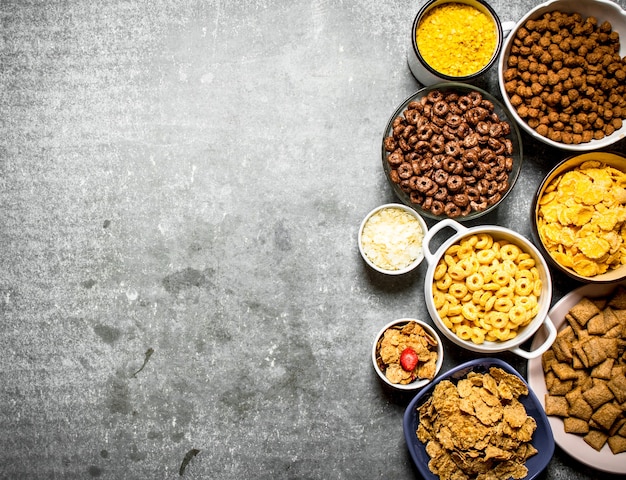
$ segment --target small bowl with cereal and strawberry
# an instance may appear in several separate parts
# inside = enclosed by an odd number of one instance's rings
[[[372,354],[372,361],[375,372],[386,387],[400,391],[415,391],[425,386],[436,377],[443,363],[444,351],[440,338],[435,329],[427,323],[421,320],[410,318],[401,318],[393,321],[385,325],[377,334],[373,343]]]
[[[516,25],[505,40],[498,64],[499,85],[504,102],[515,120],[531,137],[552,147],[579,152],[596,150],[610,146],[626,138],[626,99],[624,88],[626,75],[626,11],[610,0],[552,0],[541,4],[529,11]]]
[[[425,300],[428,311],[438,330],[456,345],[470,351],[485,354],[493,354],[508,351],[527,359],[539,357],[549,348],[556,337],[556,330],[548,315],[552,297],[552,281],[547,263],[533,243],[520,234],[510,229],[495,225],[481,225],[468,228],[452,219],[445,219],[432,226],[424,239],[424,253],[428,266],[424,284]],[[541,329],[545,332],[545,341],[530,350],[521,347]],[[437,250],[431,252],[431,245],[440,243]],[[443,229],[449,229],[454,232],[447,236]],[[443,242],[435,241],[435,237],[443,236]]]
[[[545,176],[533,198],[531,207],[533,236],[539,249],[554,269],[579,282],[588,283],[614,283],[626,279],[626,236],[624,228],[626,224],[626,156],[608,151],[584,153],[567,158],[559,163]]]
[[[424,88],[404,100],[391,116],[386,127],[382,143],[382,161],[385,174],[394,192],[402,203],[416,210],[420,215],[437,220],[452,218],[458,221],[469,221],[493,211],[509,194],[517,181],[522,163],[522,144],[517,125],[506,108],[488,92],[469,84],[457,82],[435,84]]]

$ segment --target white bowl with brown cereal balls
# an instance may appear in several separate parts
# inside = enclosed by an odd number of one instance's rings
[[[545,176],[532,200],[532,230],[538,247],[552,267],[577,281],[587,283],[612,283],[626,279],[626,234],[624,230],[626,223],[626,155],[603,151],[585,153],[572,156],[560,162]]]
[[[505,41],[498,64],[499,85],[504,102],[520,126],[535,139],[554,147],[574,151],[590,151],[606,147],[626,138],[626,11],[610,0],[553,0],[538,5],[520,19]]]
[[[421,320],[410,318],[401,318],[388,323],[376,335],[373,344],[371,355],[374,369],[383,384],[396,390],[405,391],[410,391],[422,388],[434,379],[440,370],[443,363],[444,350],[439,335],[432,326]]]
[[[537,248],[523,236],[509,229],[493,225],[467,228],[450,218],[433,225],[424,238],[424,253],[428,268],[425,279],[425,300],[428,311],[436,326],[449,340],[470,351],[488,354],[505,351],[510,351],[526,359],[538,357],[549,348],[556,336],[556,331],[548,316],[552,293],[552,282],[548,265]],[[520,346],[532,337],[542,327],[546,332],[546,341],[533,350],[525,350]],[[437,248],[435,253],[431,253],[431,241],[447,227],[455,232]]]
[[[382,143],[382,157],[383,169],[392,188],[401,202],[415,209],[419,214],[433,219],[454,218],[459,221],[469,221],[493,211],[508,195],[516,183],[522,164],[522,144],[517,125],[503,105],[489,93],[472,85],[456,82],[436,84],[422,89],[405,99],[393,113],[386,126]]]
[[[361,223],[358,233],[358,244],[361,255],[366,264],[377,272],[389,275],[401,275],[409,272],[416,268],[423,260],[422,240],[428,228],[423,218],[413,209],[402,204],[390,203],[375,208],[367,214]]]

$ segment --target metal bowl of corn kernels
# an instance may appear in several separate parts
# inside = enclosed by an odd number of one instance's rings
[[[626,138],[626,40],[626,11],[610,0],[553,0],[539,5],[526,14],[505,39],[498,65],[499,86],[505,104],[520,127],[535,139],[553,147],[578,152],[602,149]]]
[[[517,125],[506,108],[490,94],[475,86],[458,82],[447,82],[425,87],[403,101],[392,114],[385,129],[382,144],[382,161],[385,174],[396,195],[404,204],[413,208],[421,215],[433,219],[453,218],[458,221],[467,221],[491,212],[506,198],[516,183],[522,164],[522,144]]]

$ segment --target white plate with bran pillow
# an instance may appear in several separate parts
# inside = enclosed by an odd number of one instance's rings
[[[587,444],[581,435],[565,432],[563,418],[552,415],[547,415],[552,429],[556,444],[567,453],[580,462],[596,469],[610,473],[626,474],[626,452],[614,454],[606,443],[599,451]],[[626,282],[618,284],[589,284],[578,288],[566,295],[554,305],[549,313],[549,317],[559,332],[567,325],[566,314],[585,297],[590,298],[605,297],[614,292],[618,285],[626,286]],[[545,409],[545,398],[547,390],[542,362],[542,357],[528,360],[528,383]],[[540,330],[533,340],[533,349],[535,343],[539,344],[545,340],[541,337],[544,333]]]

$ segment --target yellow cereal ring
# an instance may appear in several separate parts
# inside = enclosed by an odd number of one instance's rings
[[[478,239],[477,244],[476,242],[475,247],[478,249],[489,249],[492,247],[493,243],[493,239],[490,234],[485,233],[481,233],[477,235]]]
[[[446,251],[446,255],[450,255],[448,256],[455,257],[457,254],[458,250],[460,247],[460,245],[458,244],[453,244],[455,245],[451,245]]]
[[[437,308],[437,312],[441,318],[447,317],[449,313],[449,304],[448,302],[444,302],[444,303],[441,307]]]
[[[503,340],[510,340],[516,337],[517,335],[517,331],[513,330],[509,330],[509,332],[505,335],[505,339]],[[505,331],[507,330],[506,328]]]
[[[504,269],[513,277],[518,270],[518,267],[515,262],[514,262],[510,260],[502,260],[502,264]]]
[[[477,273],[478,273],[483,277],[484,281],[484,283],[488,283],[491,282],[492,278],[492,271],[490,266],[481,264],[478,269]]]
[[[446,263],[444,262],[439,262],[437,266],[434,271],[433,277],[436,281],[441,279],[446,273],[448,268]]]
[[[490,330],[486,332],[485,339],[486,341],[497,342],[498,340],[498,339],[493,330]]]
[[[528,278],[522,277],[516,282],[515,290],[515,294],[522,296],[527,296],[533,293],[535,282]]]
[[[462,281],[467,277],[467,273],[465,269],[459,264],[457,263],[449,268],[448,271],[449,276],[455,281]]]
[[[533,295],[530,295],[526,296],[521,296],[516,298],[515,303],[517,305],[519,305],[523,307],[528,311],[529,311],[536,307],[538,303],[537,298],[537,297]]]
[[[443,261],[450,267],[456,264],[458,262],[457,261],[454,255],[450,255],[447,251],[443,258]]]
[[[468,289],[465,283],[456,283],[456,282],[451,284],[448,290],[449,293],[454,297],[458,299],[462,299],[468,292]]]
[[[484,332],[488,332],[489,330],[493,329],[493,325],[492,325],[487,321],[486,316],[481,316],[483,317],[479,317],[477,324],[478,324],[478,328],[481,328]]]
[[[543,285],[542,281],[539,279],[538,279],[534,281],[532,293],[536,296],[539,297],[542,291]]]
[[[468,320],[475,322],[478,320],[479,314],[480,313],[478,308],[475,304],[471,303],[467,303],[462,306],[462,315]]]
[[[528,315],[528,311],[524,307],[520,305],[513,305],[510,309],[508,313],[510,321],[516,326],[521,325],[526,319]]]
[[[477,327],[473,327],[471,330],[471,335],[470,339],[473,343],[477,344],[481,344],[484,343],[485,339],[485,333],[482,329]]]
[[[446,291],[453,282],[452,278],[451,277],[447,272],[442,278],[435,282],[436,287],[440,290],[445,291]]]
[[[478,302],[477,303],[482,306],[484,307],[489,299],[494,296],[492,292],[488,291],[486,291],[482,293]]]
[[[470,327],[466,325],[458,325],[455,331],[455,334],[461,339],[466,341],[471,339],[472,333],[472,331]]]
[[[496,337],[499,341],[505,341],[509,339],[510,331],[510,330],[505,327],[501,328],[497,328],[493,330],[492,331]]]
[[[467,276],[477,272],[480,265],[478,261],[475,256],[472,256],[461,259],[458,263],[467,273]]]
[[[492,310],[497,299],[498,298],[494,295],[487,300],[484,306],[484,310],[488,312]]]
[[[474,249],[471,245],[464,243],[462,243],[459,248],[457,252],[457,255],[459,259],[463,259],[468,257],[472,255],[474,253]]]
[[[476,253],[476,257],[479,263],[484,265],[488,265],[489,264],[495,259],[496,259],[496,253],[494,250],[490,249],[483,249],[485,250],[480,250]]]
[[[500,297],[496,299],[496,300],[493,308],[498,312],[507,312],[511,309],[514,304],[512,299],[507,297]]]
[[[540,279],[540,276],[539,271],[537,267],[532,267],[528,270],[530,271],[532,275],[534,280],[536,280]]]
[[[499,330],[505,328],[509,320],[507,314],[503,312],[491,311],[487,316],[487,321],[492,325],[494,330]]]
[[[504,287],[502,287],[498,290],[497,290],[495,294],[497,298],[508,298],[512,300],[513,300],[515,296],[514,293],[514,289],[508,286]]]
[[[472,292],[471,302],[475,304],[475,305],[479,305],[480,303],[480,299],[485,292],[481,289],[479,289]]]
[[[461,313],[462,309],[462,305],[459,303],[449,303],[448,312],[448,314],[449,318],[456,317],[462,317]]]
[[[534,268],[536,264],[534,259],[532,258],[527,258],[529,259],[525,259],[518,262],[517,267],[520,269],[529,269]]]
[[[481,290],[484,284],[484,277],[479,273],[477,272],[470,275],[466,278],[466,283],[467,287],[470,291],[475,292]]]
[[[462,315],[458,314],[459,315],[448,316],[449,320],[453,323],[451,324],[460,324],[464,321],[464,317]]]
[[[449,329],[451,329],[453,328],[453,324],[452,323],[449,319],[449,317],[442,317],[441,319],[443,324]]]
[[[487,291],[492,291],[494,292],[500,289],[501,287],[498,283],[492,282],[488,283],[486,283],[483,285],[483,289]]]
[[[522,270],[518,269],[515,274],[515,279],[518,280],[521,278],[526,278],[532,281],[534,281],[533,272],[532,274],[531,270],[526,269]]]
[[[510,273],[505,270],[506,269],[502,269],[494,272],[493,275],[492,280],[500,286],[508,285],[510,281],[511,277]]]
[[[435,308],[438,309],[442,307],[445,303],[446,301],[444,293],[440,291],[435,291],[433,294],[433,300]]]
[[[468,290],[468,292],[464,297],[460,299],[460,301],[462,304],[469,303],[472,301],[472,292],[469,292]]]
[[[506,260],[514,262],[518,257],[521,251],[516,245],[509,243],[502,246],[500,250],[500,255],[502,260]]]
[[[463,240],[463,243],[465,243],[469,245],[474,248],[477,244],[479,239],[477,235],[472,235]]]

